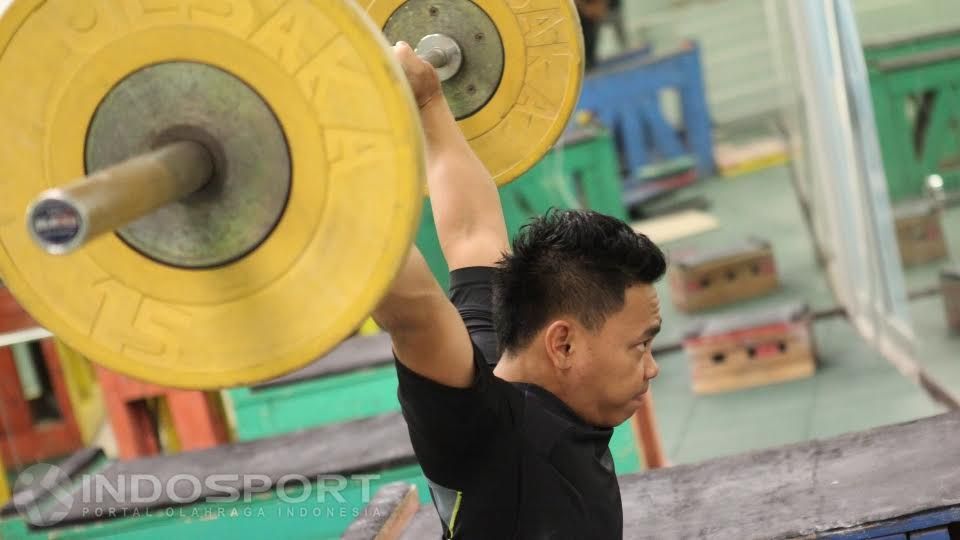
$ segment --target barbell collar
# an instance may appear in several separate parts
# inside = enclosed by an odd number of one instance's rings
[[[430,34],[421,39],[416,48],[416,53],[424,60],[428,62],[436,69],[441,82],[445,82],[455,76],[460,70],[463,59],[462,51],[458,43],[450,37],[443,34]]]
[[[138,219],[163,206],[181,199],[201,188],[213,176],[214,168],[212,156],[200,143],[179,140],[78,179],[64,186],[45,190],[30,206],[27,213],[27,228],[35,243],[50,254],[59,255],[69,254],[101,234],[113,231]]]

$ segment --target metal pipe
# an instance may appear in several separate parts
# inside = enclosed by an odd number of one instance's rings
[[[662,443],[656,420],[652,390],[648,390],[643,396],[643,402],[632,418],[632,422],[636,439],[642,451],[645,466],[649,470],[665,467],[669,465]]]
[[[70,253],[101,234],[115,230],[148,214],[158,208],[181,199],[199,189],[211,178],[214,169],[212,157],[202,145],[188,140],[169,144],[81,178],[67,185],[44,191],[27,211],[27,227],[34,241],[48,253],[58,255]]]

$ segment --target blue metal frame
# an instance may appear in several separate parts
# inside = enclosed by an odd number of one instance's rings
[[[616,134],[628,169],[632,174],[645,165],[686,155],[695,155],[699,177],[713,176],[715,169],[711,123],[706,99],[699,45],[688,41],[683,48],[669,54],[659,55],[638,54],[633,61],[616,61],[593,70],[585,79],[579,105],[579,109],[591,111]],[[682,111],[682,133],[678,132],[663,116],[660,106],[660,93],[668,88],[678,92]]]
[[[948,540],[952,538],[946,530],[947,525],[960,523],[960,507],[951,508],[904,517],[896,520],[870,525],[863,528],[823,534],[817,537],[832,540],[882,540],[888,538],[900,538],[914,540],[937,540],[944,539]]]

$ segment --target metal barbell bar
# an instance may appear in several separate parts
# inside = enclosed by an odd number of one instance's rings
[[[27,212],[28,231],[36,244],[50,254],[65,255],[73,252],[100,235],[120,228],[168,204],[178,201],[202,188],[214,175],[213,157],[202,144],[191,141],[178,141],[82,177],[64,186],[46,190],[31,204]],[[437,69],[441,82],[448,80],[458,72],[462,63],[462,51],[454,39],[441,34],[431,34],[422,39],[416,49],[418,55]]]

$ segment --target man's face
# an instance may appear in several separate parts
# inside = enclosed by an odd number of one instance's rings
[[[582,340],[574,349],[576,353],[571,375],[579,389],[573,393],[573,406],[586,420],[595,425],[612,427],[620,424],[630,418],[641,404],[642,395],[647,392],[650,380],[657,376],[659,368],[652,354],[652,343],[661,326],[661,320],[658,297],[653,285],[637,285],[626,289],[624,308],[617,313],[608,316],[602,327],[593,332],[586,331],[578,333]]]

